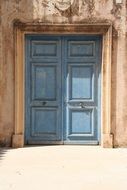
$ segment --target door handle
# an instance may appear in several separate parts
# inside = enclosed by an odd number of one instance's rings
[[[78,104],[82,107],[80,108],[86,108],[86,107],[83,102],[81,102]]]
[[[87,105],[82,102],[81,103],[80,101],[79,106],[81,106],[81,108],[90,109],[96,109],[98,108],[94,105]]]

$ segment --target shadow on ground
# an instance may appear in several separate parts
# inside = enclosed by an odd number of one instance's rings
[[[6,148],[1,148],[0,146],[0,161],[4,159],[5,155],[8,151],[10,149]]]

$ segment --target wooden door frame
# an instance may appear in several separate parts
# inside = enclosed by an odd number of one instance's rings
[[[71,34],[98,35],[102,35],[103,39],[102,46],[102,53],[101,84],[101,145],[104,147],[113,147],[113,135],[111,132],[111,66],[112,44],[112,25],[108,23],[85,24],[75,24],[59,25],[61,24],[48,25],[41,23],[37,24],[29,23],[22,23],[17,20],[14,24],[14,37],[15,59],[15,113],[15,118],[14,133],[12,137],[12,147],[24,147],[24,140],[25,118],[25,34],[53,34],[51,35],[57,34]]]

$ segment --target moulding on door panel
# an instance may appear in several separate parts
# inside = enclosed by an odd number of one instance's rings
[[[17,20],[14,24],[15,47],[15,129],[14,134],[12,140],[12,146],[15,147],[22,147],[24,144],[24,126],[25,104],[24,99],[25,101],[25,90],[24,86],[25,82],[25,78],[24,75],[25,71],[24,67],[25,63],[25,59],[24,52],[25,42],[24,38],[25,34],[53,34],[85,34],[83,35],[88,34],[88,35],[92,34],[96,35],[97,34],[101,34],[103,37],[102,66],[101,93],[102,94],[101,103],[101,145],[104,147],[113,147],[113,137],[111,133],[111,68],[112,34],[112,25],[108,23],[79,24],[55,25],[45,24],[41,23],[37,24],[29,23],[25,24],[18,21],[17,23]]]

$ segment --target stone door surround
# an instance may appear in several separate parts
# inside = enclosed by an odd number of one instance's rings
[[[51,35],[58,34],[81,34],[88,35],[92,34],[97,35],[97,34],[102,35],[103,39],[102,46],[102,57],[101,80],[101,95],[102,93],[101,102],[101,145],[104,147],[113,147],[113,136],[111,133],[111,68],[112,34],[112,25],[109,23],[103,23],[81,24],[56,24],[30,23],[22,23],[17,20],[14,24],[14,30],[15,48],[14,46],[15,52],[15,107],[15,120],[14,133],[12,139],[12,147],[18,148],[24,146],[24,138],[25,118],[24,120],[25,114],[25,50],[24,52],[25,46],[25,34],[53,34]]]

